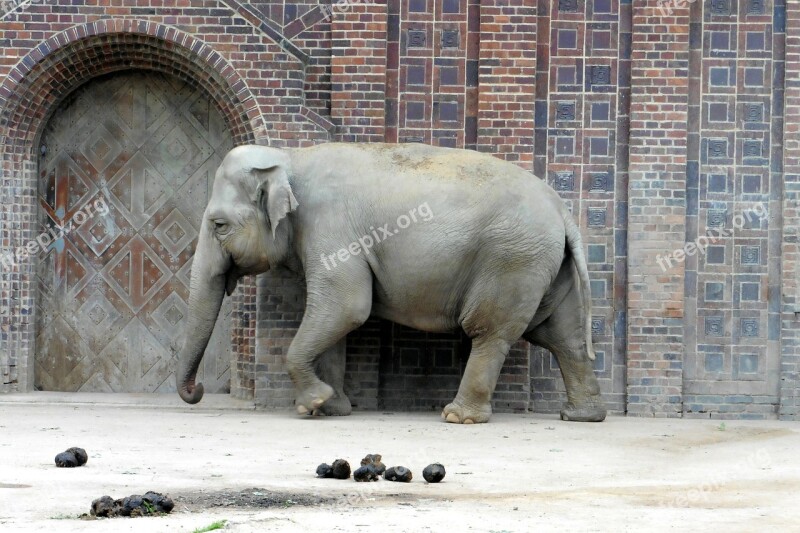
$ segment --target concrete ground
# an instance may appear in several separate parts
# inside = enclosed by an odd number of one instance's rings
[[[441,423],[438,413],[357,413],[345,418],[304,419],[290,413],[254,411],[252,405],[209,395],[198,406],[183,405],[176,396],[36,393],[0,396],[0,531],[96,531],[191,532],[224,519],[227,531],[388,531],[513,532],[536,531],[800,531],[800,424],[774,421],[671,420],[613,417],[600,424],[565,423],[550,415],[495,415],[489,424],[468,426]],[[167,493],[178,503],[171,516],[81,521],[93,499],[106,495],[117,498],[150,490]],[[344,457],[355,467],[366,453],[381,453],[387,466],[403,465],[412,469],[415,479],[409,484],[387,482],[359,483],[314,477],[317,464]],[[52,461],[56,453],[73,446],[85,447],[90,457],[87,466],[75,469],[57,469]],[[423,482],[422,469],[431,462],[442,462],[448,470],[445,480],[437,485]]]

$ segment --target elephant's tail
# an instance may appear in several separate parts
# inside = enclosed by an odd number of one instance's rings
[[[595,356],[592,341],[591,293],[589,277],[586,260],[583,250],[582,240],[580,232],[572,217],[571,213],[565,208],[562,212],[566,230],[566,241],[579,277],[579,290],[581,297],[583,306],[585,322],[585,340],[589,359],[594,360]]]

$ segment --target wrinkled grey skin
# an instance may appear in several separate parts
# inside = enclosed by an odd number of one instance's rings
[[[289,374],[296,387],[296,406],[299,413],[349,414],[351,405],[342,391],[344,357],[340,348],[326,367],[332,384],[324,383],[314,370],[320,356],[373,315],[433,333],[463,329],[472,339],[472,350],[456,397],[441,414],[448,423],[486,423],[491,415],[490,401],[509,346],[521,337],[556,354],[569,398],[560,415],[566,420],[602,421],[606,414],[592,366],[589,280],[578,229],[559,196],[541,180],[514,165],[486,154],[412,144],[326,144],[315,147],[283,151],[261,146],[241,146],[228,153],[217,172],[210,201],[204,215],[192,271],[186,344],[181,351],[177,380],[180,395],[188,404],[200,401],[204,389],[194,379],[226,291],[230,295],[241,275],[260,273],[280,265],[303,276],[308,287],[304,318],[286,356]],[[344,261],[329,256],[371,234],[385,239]],[[396,229],[399,215],[418,214],[408,228]],[[392,236],[377,232],[388,223]]]

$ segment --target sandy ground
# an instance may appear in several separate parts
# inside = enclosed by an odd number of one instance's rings
[[[463,426],[440,423],[438,413],[357,413],[347,418],[300,418],[292,414],[262,412],[224,397],[207,397],[197,406],[184,406],[174,397],[123,395],[64,395],[59,394],[0,395],[0,531],[92,531],[191,532],[219,520],[227,520],[225,531],[391,531],[507,532],[546,531],[800,531],[800,424],[784,422],[673,420],[612,417],[600,424],[567,423],[546,415],[495,415],[488,425]],[[170,516],[86,521],[76,517],[88,511],[92,500],[106,494],[117,498],[150,490],[168,493],[178,504]],[[403,465],[412,469],[415,478],[409,485],[384,481],[367,483],[314,478],[316,465],[342,457],[356,465],[366,453],[381,453],[387,466]],[[75,469],[59,469],[52,464],[55,454],[71,446],[82,446],[90,453],[87,466]],[[422,469],[431,462],[442,462],[448,475],[439,485],[423,482]]]

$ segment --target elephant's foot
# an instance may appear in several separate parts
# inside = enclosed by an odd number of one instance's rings
[[[295,404],[297,412],[302,415],[311,413],[316,410],[322,407],[324,403],[330,399],[334,394],[333,388],[319,380],[317,383],[297,393]]]
[[[441,415],[443,420],[449,423],[469,424],[478,423],[484,423],[488,422],[492,412],[489,402],[481,408],[474,408],[468,407],[456,400],[444,408]]]
[[[577,407],[571,403],[566,403],[560,414],[562,420],[566,421],[589,422],[601,422],[606,418],[607,410],[602,404],[596,403],[588,403],[582,406]]]
[[[342,393],[337,392],[335,396],[326,401],[320,408],[314,410],[312,414],[316,416],[349,416],[352,412],[352,406],[348,397]]]

